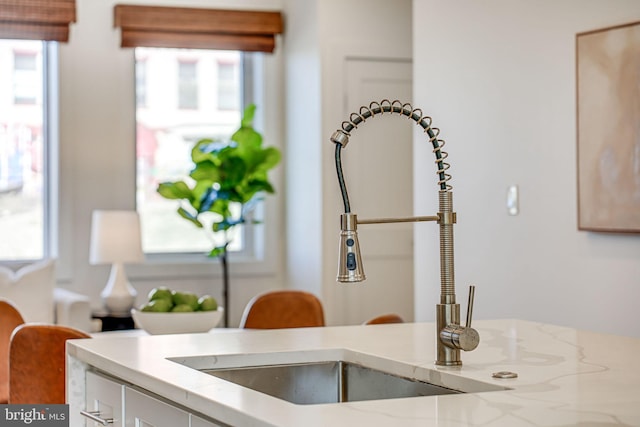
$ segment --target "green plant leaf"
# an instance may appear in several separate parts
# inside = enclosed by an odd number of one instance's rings
[[[194,163],[198,163],[207,160],[211,158],[211,150],[206,148],[212,146],[216,143],[211,139],[202,139],[198,141],[194,146],[191,151],[191,158]]]
[[[186,219],[191,222],[199,228],[204,228],[204,225],[198,220],[197,215],[194,215],[182,207],[179,207],[177,211],[180,216]]]
[[[253,127],[253,121],[255,114],[256,108],[257,108],[255,104],[250,104],[244,109],[243,114],[243,116],[241,120],[241,127]]]
[[[218,195],[218,191],[211,187],[209,187],[203,194],[201,198],[200,203],[199,212],[211,211],[217,199]]]
[[[220,178],[217,182],[221,183],[221,188],[224,189],[232,188],[242,182],[247,172],[247,166],[243,158],[233,156],[225,160],[220,167]]]
[[[188,185],[181,181],[177,182],[168,182],[160,183],[157,190],[160,195],[168,199],[192,199],[192,192]]]
[[[222,255],[226,252],[226,245],[224,246],[219,246],[212,249],[208,255],[210,257],[218,257]]]
[[[192,196],[189,202],[198,213],[209,210],[204,208],[203,210],[202,203],[206,201],[209,196],[209,194],[213,189],[213,183],[208,180],[201,180],[197,181],[192,191]]]
[[[223,220],[212,223],[212,230],[215,232],[226,231],[232,228],[237,225],[241,224],[245,222],[244,218],[240,218],[236,219],[229,217],[225,217]]]
[[[271,184],[268,181],[260,179],[254,179],[249,182],[247,186],[247,193],[251,193],[253,195],[259,192],[263,191],[269,193],[274,193],[275,191]],[[248,202],[250,200],[250,199],[246,201]]]
[[[265,172],[273,168],[280,162],[281,158],[281,152],[277,148],[273,147],[269,147],[263,150],[263,158],[261,163],[259,166],[258,170]]]
[[[208,181],[212,183],[216,182],[220,182],[222,179],[222,171],[220,168],[219,162],[217,165],[213,162],[209,160],[204,160],[196,164],[196,165],[189,175],[196,181],[200,181],[204,180]]]
[[[232,135],[231,139],[237,143],[238,150],[244,154],[247,151],[260,149],[262,142],[262,136],[252,128],[241,128]]]

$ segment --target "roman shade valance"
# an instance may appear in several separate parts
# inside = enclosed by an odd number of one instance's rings
[[[273,52],[275,45],[275,35],[283,32],[282,16],[280,12],[189,8],[130,5],[115,5],[114,27],[121,27],[121,47],[140,47],[197,48],[269,52]]]
[[[75,0],[0,0],[0,38],[41,40],[66,42],[69,38],[69,24],[76,21],[76,9]]]

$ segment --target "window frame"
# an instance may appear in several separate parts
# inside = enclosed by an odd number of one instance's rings
[[[253,89],[254,99],[249,99],[243,94],[244,104],[252,102],[259,106],[253,122],[268,144],[283,149],[282,111],[284,111],[282,49],[275,49],[276,40],[283,31],[283,19],[281,11],[259,10],[211,9],[115,4],[114,9],[114,26],[120,29],[120,46],[124,48],[141,46],[167,48],[202,48],[266,52],[271,54],[261,56],[255,67],[254,78],[244,84]],[[276,274],[279,270],[279,261],[282,257],[283,244],[279,238],[282,234],[284,205],[282,197],[267,197],[263,204],[265,225],[253,226],[262,228],[262,240],[256,239],[255,252],[250,258],[234,253],[229,253],[229,273],[239,276]],[[147,258],[147,262],[127,267],[131,278],[147,279],[151,278],[176,279],[210,279],[213,273],[221,271],[220,262],[201,254],[165,257],[158,254]],[[284,192],[284,181],[277,167],[272,176],[277,192]],[[133,51],[130,60],[135,61]],[[133,198],[134,207],[136,198],[134,193]]]

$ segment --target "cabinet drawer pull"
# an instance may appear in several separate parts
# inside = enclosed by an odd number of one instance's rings
[[[100,423],[105,426],[108,426],[109,424],[113,424],[114,420],[112,419],[114,418],[104,419],[100,417],[100,412],[98,411],[80,411],[81,415],[82,415],[96,422]]]

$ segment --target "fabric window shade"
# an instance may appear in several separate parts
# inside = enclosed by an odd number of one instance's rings
[[[121,47],[148,47],[189,48],[273,52],[275,45],[275,35],[283,32],[282,16],[280,12],[166,7],[131,5],[116,5],[114,9],[114,26],[121,28]]]
[[[0,38],[13,39],[24,39],[54,41],[66,42],[69,38],[69,24],[76,21],[76,9],[75,0],[0,0]]]

